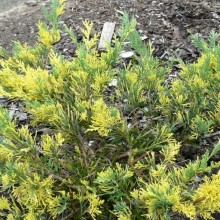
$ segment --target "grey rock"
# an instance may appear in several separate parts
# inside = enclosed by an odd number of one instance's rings
[[[26,3],[24,4],[30,7],[33,7],[38,5],[38,2],[35,0],[31,1],[24,2]]]

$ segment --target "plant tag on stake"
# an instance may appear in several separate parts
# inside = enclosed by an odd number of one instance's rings
[[[103,51],[107,50],[106,49],[106,43],[110,43],[114,32],[115,26],[115,22],[106,22],[105,24],[104,22],[103,28],[100,39],[98,47],[98,50]]]

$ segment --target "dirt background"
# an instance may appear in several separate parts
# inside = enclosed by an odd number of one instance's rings
[[[117,22],[116,29],[116,33],[119,26],[119,22],[117,10],[125,11],[137,19],[137,28],[143,36],[146,36],[146,43],[150,38],[155,48],[155,55],[164,59],[169,59],[169,56],[164,52],[168,51],[173,55],[180,57],[186,61],[193,61],[198,55],[197,50],[191,46],[191,40],[189,32],[197,33],[206,39],[211,30],[219,32],[220,28],[220,2],[217,0],[195,0],[191,1],[179,0],[124,0],[120,1],[112,0],[68,0],[65,14],[62,18],[62,22],[73,28],[77,34],[78,38],[81,38],[80,28],[82,27],[82,21],[86,19],[94,22],[94,31],[101,31],[104,22],[109,21]],[[0,45],[9,50],[12,48],[12,41],[18,40],[25,43],[33,44],[37,38],[37,23],[39,19],[44,19],[40,8],[43,6],[49,7],[48,0],[34,0],[21,7],[0,17]],[[62,38],[60,42],[57,46],[61,52],[70,56],[74,56],[74,46],[68,38],[66,33],[62,33]]]
[[[37,3],[37,0],[34,3],[33,0],[1,0],[0,9],[0,15],[4,15],[5,13],[9,11],[14,11],[12,10],[19,8],[17,7],[21,7],[24,4],[31,4],[35,3],[33,4]]]

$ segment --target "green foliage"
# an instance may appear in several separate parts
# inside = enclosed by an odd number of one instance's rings
[[[219,101],[220,91],[219,87],[220,77],[219,73],[220,69],[219,61],[220,57],[220,44],[216,44],[217,35],[212,32],[209,39],[209,43],[204,42],[204,40],[194,37],[195,42],[202,50],[201,56],[196,63],[187,65],[182,63],[181,66],[182,70],[179,76],[179,78],[174,81],[171,86],[159,86],[159,97],[160,103],[158,106],[166,117],[169,122],[174,125],[174,129],[181,127],[183,128],[184,135],[186,135],[191,139],[196,139],[211,131],[219,124],[218,116],[219,108]]]
[[[107,45],[106,51],[100,54],[97,49],[99,33],[91,37],[92,23],[84,20],[82,31],[84,36],[82,42],[78,42],[74,32],[66,26],[65,28],[76,47],[76,56],[70,62],[54,50],[53,44],[60,40],[59,17],[64,11],[64,0],[52,0],[52,10],[43,9],[49,24],[39,22],[38,42],[32,47],[16,42],[11,56],[2,48],[0,52],[0,94],[12,98],[24,101],[26,111],[33,115],[32,126],[42,125],[50,127],[52,134],[41,135],[39,142],[36,133],[32,133],[27,125],[18,127],[6,109],[0,108],[0,182],[1,186],[0,215],[2,219],[116,219],[122,220],[137,219],[171,219],[175,213],[193,219],[200,217],[210,220],[212,213],[219,211],[220,197],[218,190],[220,183],[220,172],[211,175],[213,169],[219,169],[220,163],[212,161],[212,157],[220,152],[220,141],[211,152],[207,151],[204,155],[181,166],[176,161],[184,142],[195,143],[219,125],[220,107],[219,97],[220,45],[215,43],[217,34],[211,33],[209,43],[195,37],[194,41],[203,50],[198,62],[191,64],[181,64],[182,70],[179,77],[168,86],[164,83],[171,64],[162,63],[152,55],[153,50],[150,42],[146,47],[136,30],[136,22],[134,18],[130,19],[126,13],[122,13],[122,22],[119,39],[114,35],[113,45]],[[123,41],[130,40],[131,47],[135,50],[135,55],[130,62],[122,67],[118,65],[121,61],[120,52],[125,48]],[[117,85],[111,87],[111,95],[106,91],[113,80],[117,81]]]

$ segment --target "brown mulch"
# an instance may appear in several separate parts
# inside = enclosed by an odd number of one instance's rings
[[[80,40],[81,35],[80,30],[82,26],[82,21],[86,19],[94,22],[94,31],[101,31],[104,22],[109,21],[117,22],[116,32],[120,25],[117,10],[125,11],[137,19],[137,28],[143,36],[147,37],[146,41],[151,40],[155,48],[155,55],[161,58],[170,59],[166,52],[181,58],[185,61],[190,62],[194,61],[198,56],[198,52],[191,44],[191,40],[189,32],[198,34],[206,38],[211,30],[219,31],[220,27],[220,3],[216,0],[195,0],[191,1],[181,0],[159,0],[155,1],[149,0],[124,0],[120,1],[114,0],[68,0],[66,12],[62,19],[67,26],[71,26]],[[24,7],[5,16],[0,18],[0,45],[10,50],[12,46],[11,41],[18,40],[22,42],[32,44],[36,41],[37,35],[37,21],[43,18],[40,7],[49,3],[39,3],[37,4],[29,4]],[[74,44],[73,46],[64,32],[63,37],[58,47],[63,53],[72,56],[74,55]]]

